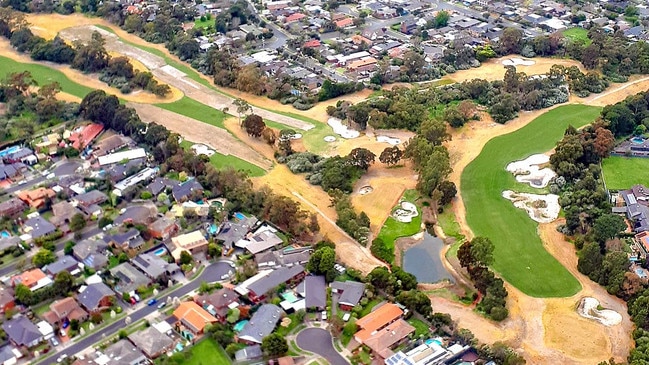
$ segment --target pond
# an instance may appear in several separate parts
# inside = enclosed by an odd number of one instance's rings
[[[408,272],[414,275],[420,283],[434,283],[446,279],[455,282],[451,274],[446,269],[441,260],[441,254],[444,244],[442,240],[425,232],[423,240],[418,244],[408,249],[403,256],[403,269]]]

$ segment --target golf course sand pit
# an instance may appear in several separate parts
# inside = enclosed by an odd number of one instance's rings
[[[613,326],[619,324],[622,320],[622,316],[615,311],[608,309],[598,309],[599,305],[599,301],[592,297],[583,297],[579,303],[577,310],[580,316],[590,319],[595,320],[606,326]]]
[[[323,138],[325,142],[331,143],[336,141],[336,137],[334,136],[326,136]]]
[[[351,129],[344,125],[340,119],[332,117],[328,119],[327,123],[333,130],[337,134],[346,139],[352,139],[360,137],[360,132],[355,130]]]
[[[197,155],[204,155],[208,157],[214,155],[215,151],[211,149],[207,146],[203,144],[195,144],[191,146],[192,151]]]
[[[460,70],[452,74],[447,75],[442,78],[449,79],[458,82],[468,81],[474,79],[484,79],[489,81],[502,80],[504,76],[506,69],[503,63],[506,60],[511,60],[512,57],[503,57],[488,60],[482,63],[480,67],[466,70]],[[585,71],[580,62],[574,60],[553,58],[536,57],[525,59],[534,62],[534,64],[523,66],[517,66],[517,72],[524,72],[528,75],[546,74],[554,64],[562,65],[566,67],[577,66],[580,70]]]
[[[513,202],[514,206],[520,209],[524,209],[533,220],[540,223],[549,223],[557,219],[560,211],[559,196],[554,194],[544,194],[546,195],[523,193],[517,193],[510,190],[506,190],[502,194],[503,197]]]
[[[539,165],[547,164],[549,161],[549,156],[542,154],[534,154],[523,160],[513,162],[507,165],[506,170],[516,175],[516,180],[523,183],[527,183],[534,188],[543,188],[547,186],[551,179],[555,177],[556,173],[549,168],[544,168],[540,169]]]
[[[516,58],[510,58],[502,61],[502,65],[507,66],[516,66],[514,67],[523,66],[531,66],[535,64],[536,62],[532,60],[528,59]]]
[[[395,138],[387,136],[377,136],[377,141],[380,142],[389,144],[393,146],[399,145],[401,142],[402,141],[398,138]]]
[[[418,217],[418,212],[416,206],[412,203],[406,201],[402,201],[399,206],[391,215],[398,221],[404,223],[410,223],[414,217]]]
[[[361,195],[365,195],[370,193],[374,190],[372,186],[367,185],[362,187],[361,187],[358,192]]]

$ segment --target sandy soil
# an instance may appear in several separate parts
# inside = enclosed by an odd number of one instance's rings
[[[519,56],[507,56],[505,57],[492,59],[484,63],[478,68],[474,68],[466,70],[460,70],[452,74],[445,76],[444,79],[449,79],[457,82],[461,82],[478,78],[491,81],[496,80],[502,80],[506,71],[505,66],[501,63],[505,60],[512,58],[521,57]],[[577,66],[583,71],[582,64],[576,61],[567,59],[534,57],[529,59],[534,61],[536,64],[528,66],[520,65],[516,67],[518,72],[524,72],[529,75],[534,75],[547,73],[553,65],[558,64],[568,67],[573,65]]]
[[[649,77],[636,75],[630,78],[629,82],[622,84],[614,84],[612,88],[609,90],[599,94],[594,94],[585,99],[583,102],[589,105],[604,106],[619,102],[628,96],[643,92],[649,89]]]
[[[272,162],[261,155],[223,129],[171,112],[152,105],[132,103],[128,105],[135,108],[141,119],[146,122],[155,122],[166,127],[172,131],[180,134],[183,138],[193,142],[200,143],[207,145],[219,153],[226,155],[232,155],[254,164],[266,170],[272,168]]]
[[[3,39],[0,39],[0,54],[19,62],[24,63],[41,64],[61,72],[67,76],[70,80],[91,88],[104,90],[108,93],[116,95],[124,100],[141,103],[164,103],[176,101],[182,97],[182,93],[177,88],[172,88],[172,93],[166,97],[162,98],[156,96],[152,93],[140,90],[128,94],[124,94],[118,89],[109,86],[105,83],[99,80],[97,75],[89,74],[85,74],[68,66],[49,62],[44,62],[34,61],[26,55],[19,53],[12,48],[7,40]]]

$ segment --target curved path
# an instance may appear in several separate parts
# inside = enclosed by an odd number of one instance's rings
[[[297,344],[301,349],[312,352],[327,360],[330,365],[349,365],[349,362],[341,355],[336,351],[333,345],[333,340],[331,334],[326,330],[319,328],[307,328],[298,333],[296,340]]]

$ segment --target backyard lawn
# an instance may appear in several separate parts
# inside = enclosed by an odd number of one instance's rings
[[[603,160],[602,165],[603,176],[607,188],[614,191],[625,190],[637,184],[642,184],[649,187],[649,159],[645,158],[617,156],[612,156]]]
[[[222,169],[230,167],[236,170],[242,170],[247,172],[249,177],[255,177],[262,176],[266,173],[263,169],[258,166],[239,158],[231,155],[223,155],[217,152],[215,152],[209,159],[211,165],[218,169]],[[180,145],[188,151],[194,143],[186,140],[183,140]]]
[[[525,211],[514,207],[512,203],[501,196],[503,190],[530,191],[531,187],[516,182],[515,178],[504,169],[509,162],[525,158],[532,154],[547,152],[552,149],[561,138],[567,126],[580,127],[594,121],[600,112],[600,108],[581,105],[565,105],[547,112],[515,132],[494,138],[487,143],[478,157],[465,168],[461,176],[461,189],[466,211],[467,221],[475,236],[485,236],[491,239],[495,245],[493,268],[506,280],[525,293],[534,297],[564,297],[573,295],[580,290],[580,284],[556,259],[545,250],[537,232],[537,223],[530,218]]]
[[[424,322],[419,319],[415,318],[410,318],[407,322],[414,327],[415,327],[415,337],[426,336],[430,334],[430,327]]]
[[[182,363],[188,365],[215,364],[231,364],[232,362],[221,346],[211,339],[205,339],[189,349],[190,357]]]
[[[584,42],[585,45],[590,45],[592,41],[588,38],[588,30],[585,29],[580,27],[572,27],[574,28],[567,29],[562,32],[563,35],[567,38],[573,41],[579,41]]]
[[[391,216],[386,220],[377,237],[382,239],[386,246],[394,250],[394,242],[397,238],[402,237],[411,236],[421,231],[421,211],[420,207],[417,207],[418,215],[412,219],[411,223],[403,223],[398,221]],[[406,190],[403,196],[403,200],[415,204],[419,196],[416,190]]]
[[[40,64],[22,63],[18,62],[6,57],[0,56],[0,79],[4,79],[9,73],[28,71],[31,73],[33,79],[37,81],[38,85],[43,85],[55,82],[59,83],[63,92],[82,98],[95,89],[90,88],[74,82],[71,80],[61,72],[52,68]]]

